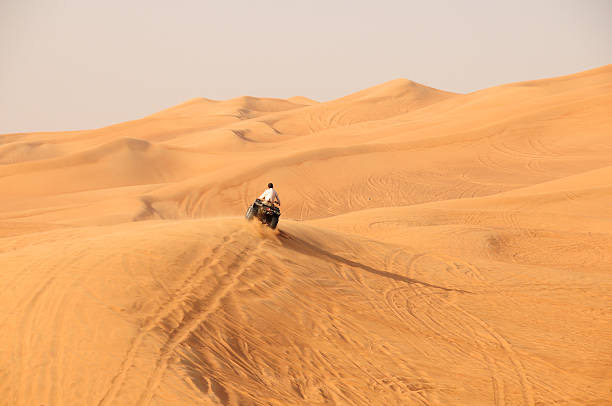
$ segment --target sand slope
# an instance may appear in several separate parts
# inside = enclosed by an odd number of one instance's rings
[[[447,93],[400,78],[326,103],[303,98],[277,99],[245,97],[224,101],[195,99],[141,119],[96,130],[55,133],[11,134],[0,137],[0,330],[0,405],[314,405],[318,404],[395,405],[603,405],[612,403],[612,300],[612,65],[564,77],[504,85],[464,95]],[[273,231],[241,218],[247,206],[273,180],[283,202],[280,229]]]

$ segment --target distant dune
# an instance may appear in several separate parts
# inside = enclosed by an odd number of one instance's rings
[[[287,100],[293,103],[305,105],[311,105],[318,104],[319,102],[308,98],[303,96],[295,96],[290,98]]]
[[[467,94],[453,94],[401,78],[324,103],[299,96],[283,99],[244,97],[221,101],[197,98],[140,119],[94,130],[0,135],[0,351],[0,405],[530,405],[611,405],[612,399],[612,64],[596,69],[558,78],[507,84]],[[269,182],[273,181],[282,201],[281,221],[276,231],[243,219],[247,207]]]

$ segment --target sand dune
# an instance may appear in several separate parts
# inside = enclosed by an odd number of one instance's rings
[[[185,150],[172,149],[143,140],[131,138],[121,138],[91,149],[53,159],[41,160],[0,167],[0,187],[11,192],[11,196],[33,196],[53,194],[130,185],[162,183],[187,178],[195,172],[216,166],[209,161],[218,162],[218,158]]]
[[[451,97],[453,94],[424,86],[408,80],[398,79],[329,102],[316,104],[295,112],[285,112],[267,116],[259,120],[267,123],[280,133],[294,136],[311,134],[332,128],[336,128],[367,121],[384,119],[415,110]]]
[[[0,405],[472,405],[603,405],[612,403],[612,321],[611,314],[612,250],[612,65],[563,77],[502,85],[468,94],[452,94],[401,78],[321,104],[302,96],[283,99],[244,97],[223,101],[198,98],[140,119],[95,130],[54,133],[13,134],[0,136],[0,330]],[[278,231],[243,220],[244,210],[271,180],[284,203]]]
[[[289,100],[244,96],[224,101],[218,101],[201,98],[194,99],[152,115],[151,118],[175,119],[180,118],[192,119],[196,116],[200,115],[229,116],[243,120],[253,118],[270,113],[295,109],[313,103],[307,99],[297,99]],[[299,103],[300,100],[305,100],[307,103]]]
[[[293,103],[295,103],[305,105],[313,105],[319,103],[319,102],[308,98],[303,96],[295,96],[288,99],[287,100]]]

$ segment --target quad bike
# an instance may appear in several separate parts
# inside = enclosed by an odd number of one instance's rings
[[[245,218],[250,221],[254,218],[258,218],[262,223],[273,229],[277,227],[280,215],[280,209],[276,206],[270,203],[265,202],[257,198],[254,203],[249,207],[246,213]]]

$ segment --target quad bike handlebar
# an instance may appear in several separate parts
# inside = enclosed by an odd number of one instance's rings
[[[270,204],[280,206],[280,203],[274,203],[270,201],[266,201],[268,202],[262,200],[258,198],[254,201],[264,204],[268,203]]]

